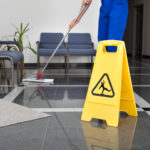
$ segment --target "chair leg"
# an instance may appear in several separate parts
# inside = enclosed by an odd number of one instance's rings
[[[65,70],[66,68],[66,73],[70,72],[69,71],[69,55],[65,56],[65,68],[66,66]]]
[[[93,56],[91,56],[91,63],[93,66]]]
[[[23,75],[23,60],[21,60],[20,64],[21,62],[21,69],[20,67],[21,71],[20,69],[21,75],[21,81],[22,83]]]
[[[67,55],[67,71],[69,74],[69,55]]]
[[[69,53],[70,55],[69,51],[68,44],[66,45],[67,49],[67,53],[66,58],[67,67],[66,65],[67,69],[67,73],[69,73]]]
[[[67,56],[65,56],[65,75],[67,72]]]
[[[19,76],[18,75],[19,83],[23,82],[22,81],[22,75],[21,71],[23,71],[21,69],[22,65],[22,61],[20,61],[18,67],[19,65],[18,70],[19,68],[18,72]]]
[[[41,56],[37,55],[37,69],[39,73],[40,65],[40,57]]]
[[[93,65],[93,56],[91,56],[91,71],[92,73]]]
[[[11,67],[12,79],[12,87],[14,87],[14,64],[11,60]]]
[[[19,85],[19,62],[17,62],[17,85]]]

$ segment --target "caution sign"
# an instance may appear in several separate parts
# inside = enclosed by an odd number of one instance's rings
[[[93,95],[107,97],[111,97],[109,98],[114,97],[115,94],[113,88],[109,77],[108,74],[105,73],[101,78],[93,89],[92,92]]]
[[[123,41],[118,41],[112,40],[114,41],[105,41],[99,42],[92,73],[85,102],[81,120],[88,121],[92,120],[92,118],[103,119],[101,120],[106,120],[107,124],[107,125],[117,127],[119,122],[119,113],[120,111],[124,111],[128,113],[128,115],[133,116],[137,116],[137,112],[136,107],[133,90],[130,74],[128,64],[125,45]],[[107,46],[116,46],[118,51],[114,52],[107,52],[106,49]]]

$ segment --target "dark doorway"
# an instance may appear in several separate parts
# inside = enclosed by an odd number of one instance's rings
[[[133,39],[132,52],[132,56],[137,56],[142,57],[142,48],[143,32],[143,5],[136,5],[138,6],[134,6],[133,15]]]

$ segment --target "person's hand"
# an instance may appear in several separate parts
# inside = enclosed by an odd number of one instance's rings
[[[84,2],[85,3],[89,5],[90,3],[91,5],[92,0],[83,0]]]
[[[69,29],[71,29],[79,23],[79,18],[75,23],[75,19],[73,19],[69,25]]]
[[[85,12],[84,12],[81,17],[80,16],[76,22],[75,23],[75,19],[73,19],[69,25],[69,29],[71,29],[75,26],[80,22],[80,20]],[[92,1],[93,0],[83,0],[82,8],[83,6],[84,8],[84,3],[87,3],[85,4],[90,5]]]

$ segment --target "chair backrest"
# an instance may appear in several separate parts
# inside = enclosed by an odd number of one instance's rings
[[[40,42],[43,43],[47,43],[48,45],[48,43],[52,44],[56,44],[60,42],[63,37],[63,33],[41,33],[40,38]]]
[[[56,48],[56,47],[62,39],[64,35],[62,34],[64,33],[41,33],[40,38],[40,48]],[[61,47],[65,47],[65,43],[63,42],[61,46]]]
[[[92,43],[91,40],[91,35],[88,33],[70,33],[68,37],[68,44],[82,44],[80,45],[87,44],[91,44]]]

